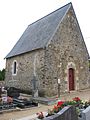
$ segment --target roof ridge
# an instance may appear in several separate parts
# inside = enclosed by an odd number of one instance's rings
[[[66,4],[59,8],[48,14],[43,17],[42,17],[39,19],[35,21],[28,25],[29,26],[30,26],[39,21],[48,16],[61,9],[69,5],[70,3],[72,6],[72,2],[70,2]]]

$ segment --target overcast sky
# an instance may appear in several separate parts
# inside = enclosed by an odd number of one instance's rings
[[[30,23],[31,23],[48,14],[53,11],[70,2],[72,2],[77,18],[84,38],[88,50],[90,55],[90,52],[90,17],[90,1],[88,0],[0,0],[0,69],[1,69],[5,68],[5,62],[4,58],[10,51],[15,44],[21,36],[22,34]]]

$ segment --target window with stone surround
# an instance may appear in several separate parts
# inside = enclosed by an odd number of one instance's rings
[[[15,60],[13,61],[12,70],[12,75],[17,75],[17,61]]]

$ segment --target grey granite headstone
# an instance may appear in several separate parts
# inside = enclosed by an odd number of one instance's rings
[[[78,120],[78,116],[76,112],[76,110],[74,106],[68,106],[64,107],[61,111],[56,114],[49,117],[44,118],[43,120]]]
[[[83,111],[82,112],[82,120],[90,120],[90,106],[88,107]]]

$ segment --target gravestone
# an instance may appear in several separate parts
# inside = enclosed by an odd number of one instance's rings
[[[32,86],[33,90],[32,95],[34,97],[38,97],[38,79],[37,81],[36,76],[33,76],[32,82]]]
[[[82,120],[90,120],[90,106],[89,106],[83,111],[82,112]]]
[[[56,114],[45,118],[42,120],[78,120],[78,116],[76,112],[76,110],[74,106],[67,106],[65,107],[60,111]]]
[[[7,96],[15,98],[18,98],[20,95],[20,91],[17,89],[13,87],[11,87],[7,89]]]

